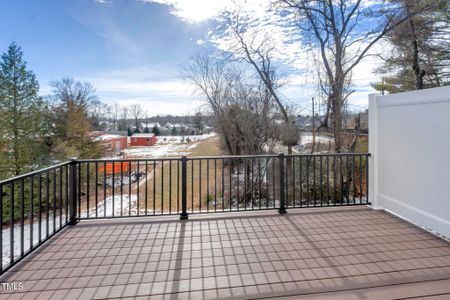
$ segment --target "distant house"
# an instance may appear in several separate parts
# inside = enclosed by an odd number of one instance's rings
[[[157,140],[157,138],[155,134],[151,133],[138,133],[132,135],[130,141],[131,139],[130,145],[133,146],[152,146],[156,144]]]
[[[100,135],[96,134],[93,136],[93,140],[98,142],[104,145],[108,151],[112,151],[117,153],[127,148],[128,144],[127,141],[127,137],[125,136],[114,134],[102,134]]]

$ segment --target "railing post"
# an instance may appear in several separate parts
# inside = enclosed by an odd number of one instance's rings
[[[75,225],[77,222],[77,167],[77,161],[75,157],[70,160],[69,167],[69,220],[68,224],[71,225]]]
[[[182,179],[181,187],[182,191],[181,196],[181,203],[182,211],[180,215],[180,220],[184,220],[188,219],[187,208],[187,158],[186,156],[182,156],[181,161],[181,181]]]
[[[284,153],[280,153],[279,156],[279,166],[280,174],[279,172],[280,182],[280,206],[278,210],[279,214],[284,214],[286,213],[285,200],[286,202],[285,189],[285,157]]]

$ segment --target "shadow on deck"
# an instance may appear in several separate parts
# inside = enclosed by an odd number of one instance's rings
[[[375,298],[382,299],[433,296],[446,298],[450,297],[450,250],[449,243],[387,213],[366,208],[326,208],[320,209],[291,210],[285,215],[278,215],[275,211],[194,216],[190,220],[180,221],[173,217],[118,220],[85,221],[64,230],[30,255],[0,278],[0,282],[22,282],[24,288],[20,291],[0,290],[0,298],[49,299],[92,299],[138,297],[156,299],[225,299],[230,298],[247,299],[298,296],[322,299],[334,298],[347,299]]]

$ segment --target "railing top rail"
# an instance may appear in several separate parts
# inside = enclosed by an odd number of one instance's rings
[[[67,165],[71,163],[71,161],[67,161],[62,163],[61,163],[51,166],[41,169],[27,173],[11,178],[0,181],[0,185],[5,185],[10,183],[13,182],[31,177],[32,176],[38,175],[42,173],[56,169]]]
[[[126,162],[149,161],[168,161],[181,160],[182,156],[178,157],[174,157],[154,158],[123,158],[117,159],[113,158],[99,159],[76,159],[75,161],[78,163],[103,163],[122,162]]]
[[[305,157],[318,156],[316,157],[323,156],[369,156],[370,158],[371,154],[366,152],[362,152],[354,153],[350,152],[348,153],[325,153],[307,154],[297,154],[285,155],[288,157]]]
[[[129,158],[113,159],[115,158],[107,159],[77,159],[76,162],[85,163],[92,163],[99,162],[97,163],[110,162],[126,162],[149,161],[160,161],[181,160],[182,156],[177,157],[173,157],[151,158]],[[246,155],[229,155],[207,156],[187,156],[188,160],[213,159],[234,159],[257,158],[270,158],[277,157],[280,155],[278,153],[276,154]],[[370,153],[324,153],[322,154],[296,154],[286,155],[287,157],[291,156],[293,157],[304,156],[308,157],[309,156],[351,156],[355,155],[356,156],[365,155],[370,156]]]

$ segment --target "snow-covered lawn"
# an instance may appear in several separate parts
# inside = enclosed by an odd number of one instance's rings
[[[209,133],[211,134],[195,135],[175,136],[158,136],[157,141],[157,145],[160,144],[169,144],[187,142],[195,142],[203,140],[211,137],[217,135],[214,133]]]
[[[305,133],[301,135],[300,143],[299,144],[303,146],[309,144],[311,144],[313,141],[313,135],[310,133]],[[334,141],[333,140],[331,137],[320,135],[316,135],[316,143],[327,144],[330,142]]]
[[[189,155],[191,150],[197,146],[197,142],[207,139],[211,137],[215,136],[215,132],[210,134],[199,135],[193,136],[184,136],[184,143],[183,141],[183,136],[164,136],[158,137],[158,141],[156,145],[152,146],[132,147],[125,149],[124,153],[126,158],[151,158],[174,157],[179,157],[185,155]],[[191,142],[186,142],[188,138]]]

